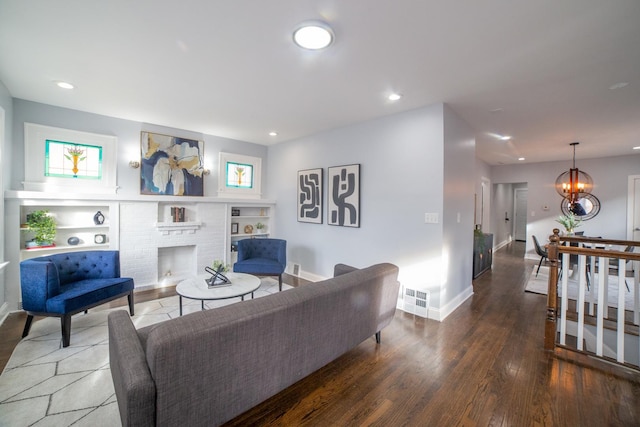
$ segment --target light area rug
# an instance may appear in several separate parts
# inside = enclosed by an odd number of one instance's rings
[[[532,270],[524,291],[543,295],[547,295],[548,291],[548,281],[549,267],[545,266],[541,266],[540,271],[536,278],[537,264]],[[610,307],[617,307],[618,303],[618,277],[610,275],[608,279],[609,286],[608,291],[608,302]],[[626,280],[630,290],[628,291],[623,285],[623,290],[625,293],[625,309],[629,310],[633,310],[634,281],[634,277],[627,277]],[[578,283],[577,279],[568,278],[568,297],[573,300],[577,300],[578,290]],[[596,278],[596,283],[592,283],[585,297],[585,302],[597,302],[598,283]],[[558,295],[560,296],[562,286],[561,279],[558,282]]]
[[[97,308],[88,313],[75,315],[72,320],[71,345],[66,348],[61,348],[60,318],[44,318],[34,323],[29,335],[18,344],[0,377],[0,426],[93,426],[121,426],[109,365],[107,315],[115,309],[101,310]],[[174,318],[179,316],[179,296],[173,296],[157,300],[135,304],[135,315],[132,319],[135,326],[139,328]],[[278,292],[278,282],[271,278],[263,278],[260,287],[254,294],[254,299]],[[201,310],[201,301],[183,298],[183,313],[187,314]],[[205,302],[205,308],[210,309],[239,302],[235,299]],[[292,287],[283,283],[283,291]]]

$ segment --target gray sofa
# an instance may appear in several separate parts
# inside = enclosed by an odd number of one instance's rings
[[[382,263],[359,270],[339,263],[334,270],[334,278],[299,287],[272,295],[210,310],[195,313],[136,330],[127,312],[123,310],[113,311],[108,317],[110,365],[123,426],[215,426],[230,420],[327,364],[373,335],[379,342],[381,329],[388,325],[394,316],[399,288],[397,279],[398,269],[394,264]]]

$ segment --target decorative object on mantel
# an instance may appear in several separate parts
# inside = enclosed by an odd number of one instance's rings
[[[266,225],[260,222],[258,222],[255,227],[258,231],[258,233],[265,233],[266,231]]]
[[[106,243],[106,235],[104,234],[96,234],[94,237],[94,242],[97,244],[102,244]]]
[[[173,223],[174,222],[185,222],[186,218],[185,208],[183,207],[171,207],[170,210]]]
[[[44,210],[36,210],[27,215],[26,219],[28,229],[34,233],[33,244],[28,244],[28,247],[47,247],[55,245],[53,244],[56,234],[56,220],[49,214],[49,210]]]
[[[141,136],[141,194],[185,196],[204,196],[203,185],[203,141],[152,133],[142,131]]]
[[[70,237],[69,237],[67,241],[68,244],[74,246],[79,244],[80,243],[80,239],[78,237],[74,236]]]
[[[332,167],[328,167],[328,224],[349,227],[360,227],[360,210],[359,205],[360,197],[359,192],[360,164],[349,165]]]
[[[252,234],[253,232],[253,226],[249,224],[246,224],[244,228],[244,233],[247,234]]]
[[[93,218],[95,226],[96,225],[101,225],[104,223],[105,219],[104,215],[100,212],[102,211],[98,211],[94,216]]]
[[[577,216],[570,212],[568,214],[559,216],[559,218],[555,221],[559,223],[565,228],[567,235],[573,235],[575,229],[581,225],[581,219]]]

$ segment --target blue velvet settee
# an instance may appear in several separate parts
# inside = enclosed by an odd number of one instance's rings
[[[28,335],[34,315],[61,317],[61,324],[63,347],[68,347],[70,343],[71,317],[75,314],[120,297],[128,296],[130,314],[134,315],[133,279],[120,277],[119,251],[81,251],[57,254],[25,260],[20,263],[20,273],[23,308],[28,314],[23,334],[23,338]]]

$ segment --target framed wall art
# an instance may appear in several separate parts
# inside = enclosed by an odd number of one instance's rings
[[[298,190],[297,205],[297,214],[299,222],[304,222],[322,224],[323,207],[322,203],[323,195],[323,168],[298,171],[298,181],[297,186]]]
[[[141,194],[156,195],[195,196],[203,196],[203,141],[165,135],[142,131],[141,136]]]
[[[327,210],[328,224],[333,225],[351,227],[360,227],[360,196],[359,192],[360,182],[360,164],[349,165],[332,167],[328,167],[328,203]]]

